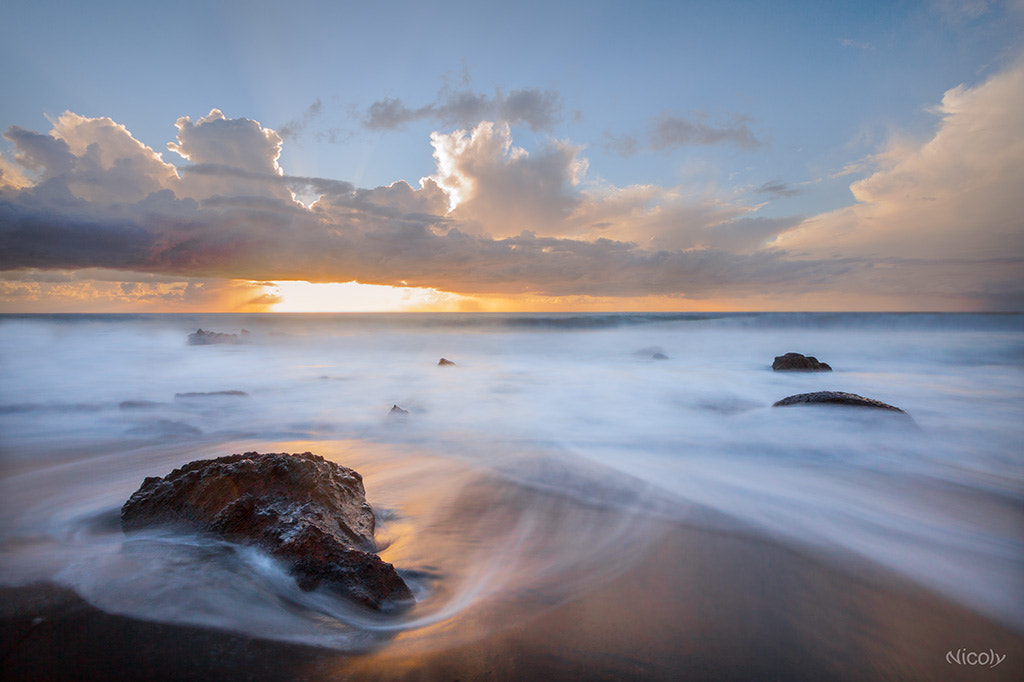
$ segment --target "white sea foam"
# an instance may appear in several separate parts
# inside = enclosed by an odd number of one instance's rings
[[[451,616],[482,595],[558,585],[560,575],[616,570],[593,558],[610,545],[637,548],[652,539],[629,536],[633,514],[667,516],[693,522],[696,503],[791,543],[864,557],[1024,631],[1024,610],[1024,454],[1024,317],[1014,316],[914,315],[333,315],[317,316],[0,316],[0,497],[0,581],[11,583],[43,578],[62,580],[108,610],[252,631],[252,622],[267,624],[257,633],[356,648],[397,625],[371,621],[322,594],[291,593],[275,568],[244,552],[196,552],[193,538],[125,542],[117,526],[117,509],[146,475],[162,475],[193,458],[301,445],[364,471],[370,500],[383,516],[379,535],[387,558],[406,572],[425,605],[396,627],[411,628]],[[513,498],[500,513],[473,499],[469,471],[531,488],[564,492],[582,508],[516,509]],[[816,390],[845,390],[900,406],[912,419],[868,410],[819,407],[771,408],[783,396]],[[832,373],[772,373],[771,359],[789,350],[815,355],[835,368]],[[437,531],[461,538],[441,545],[476,557],[472,566],[447,563],[415,540]],[[250,331],[245,344],[188,346],[187,335],[199,328],[230,333]],[[581,509],[587,505],[616,510],[621,523],[596,527]],[[229,591],[261,613],[238,614]],[[395,403],[410,413],[402,419],[388,415]],[[196,597],[185,603],[174,597],[188,587]],[[445,516],[446,505],[462,508],[462,517]],[[438,368],[441,356],[457,363]]]

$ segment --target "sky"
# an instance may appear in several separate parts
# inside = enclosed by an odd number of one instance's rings
[[[1024,0],[932,0],[916,2],[390,2],[62,2],[5,0],[0,62],[0,312],[672,310],[853,310],[1024,311]]]

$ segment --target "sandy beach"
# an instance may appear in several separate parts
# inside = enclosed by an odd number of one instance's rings
[[[105,613],[85,603],[68,589],[42,584],[0,590],[3,650],[0,668],[4,680],[234,679],[243,680],[492,680],[569,679],[821,680],[1020,679],[1024,669],[1024,636],[900,578],[860,562],[841,568],[836,558],[817,556],[737,530],[710,530],[650,518],[638,532],[655,539],[624,573],[588,587],[585,592],[561,602],[542,592],[516,595],[516,601],[489,600],[449,620],[438,622],[412,637],[402,633],[361,654],[260,639],[215,629],[154,623]],[[946,654],[959,650],[994,651],[1005,659],[988,668],[950,663]],[[554,495],[536,492],[524,505],[549,505]],[[610,511],[594,510],[598,518]]]

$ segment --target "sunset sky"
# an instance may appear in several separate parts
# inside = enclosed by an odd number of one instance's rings
[[[0,312],[487,310],[1024,310],[1024,0],[937,0],[930,2],[328,2],[62,2],[5,0],[0,65]]]

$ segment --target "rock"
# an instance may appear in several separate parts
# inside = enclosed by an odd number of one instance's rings
[[[407,416],[409,412],[400,407],[396,403],[389,412],[389,415],[402,417]]]
[[[240,338],[238,334],[232,334],[209,331],[205,331],[200,328],[194,333],[188,335],[188,345],[195,345],[226,344],[236,344],[245,342],[244,338]],[[245,337],[249,334],[246,330],[242,330]]]
[[[230,541],[258,546],[288,563],[299,586],[306,591],[324,585],[372,609],[394,609],[412,601],[411,591],[392,566],[375,555],[373,511],[366,501],[362,478],[358,473],[308,452],[299,454],[247,452],[209,460],[194,461],[161,478],[149,476],[121,508],[121,526],[124,533],[159,525],[180,526],[216,535]]]
[[[883,402],[847,392],[827,391],[799,394],[787,397],[774,403],[773,407],[798,405],[803,404],[830,404],[872,408],[887,410],[907,414],[901,409]]]
[[[146,409],[155,408],[161,406],[161,403],[147,400],[127,400],[119,403],[119,409],[123,410]]]
[[[228,397],[250,397],[248,393],[240,390],[222,390],[224,391],[202,392],[187,392],[175,394],[175,399],[182,400],[205,398]]]
[[[455,366],[456,364],[455,362],[448,360],[447,359],[442,357],[438,362],[438,366]]]
[[[670,358],[664,353],[663,349],[657,346],[641,348],[633,353],[637,356],[654,360],[667,360]]]
[[[799,353],[789,352],[782,356],[775,357],[773,362],[772,369],[776,371],[832,371],[831,366],[826,363],[820,362],[813,356],[805,356]]]

